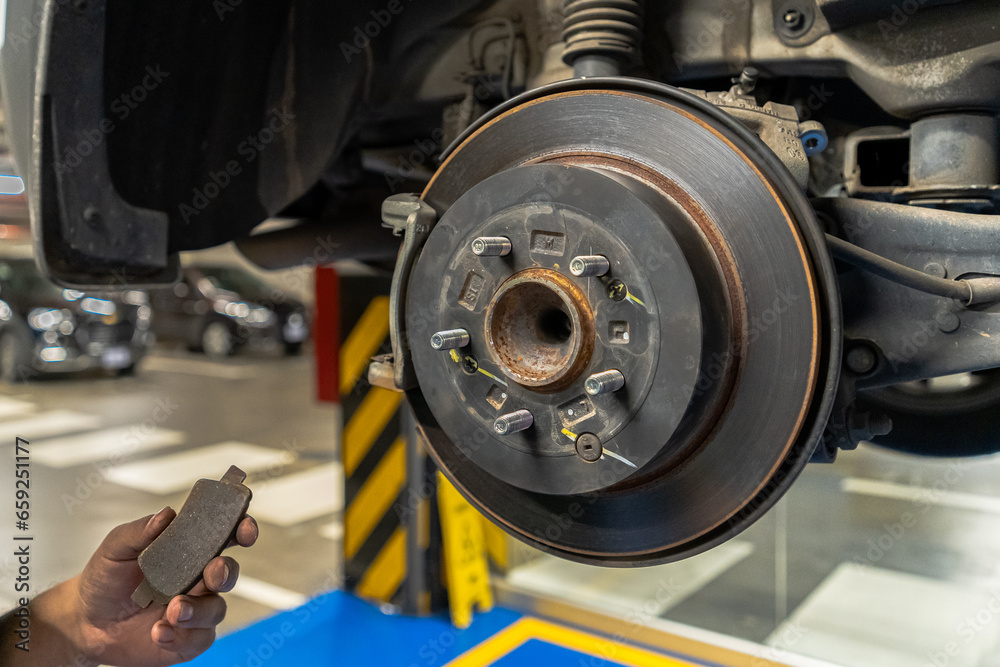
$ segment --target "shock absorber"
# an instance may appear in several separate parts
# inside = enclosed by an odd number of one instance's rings
[[[563,61],[574,68],[575,77],[618,76],[638,60],[643,30],[643,9],[642,0],[567,0],[564,8],[563,37],[564,42]]]

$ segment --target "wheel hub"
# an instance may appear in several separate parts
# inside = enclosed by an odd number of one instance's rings
[[[507,377],[524,387],[533,388],[537,391],[555,391],[572,383],[589,364],[594,344],[594,316],[592,307],[581,289],[560,272],[533,267],[514,275],[500,286],[486,310],[486,340],[491,356]]]

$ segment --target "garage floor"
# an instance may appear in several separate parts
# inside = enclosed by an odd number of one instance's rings
[[[310,354],[295,359],[261,354],[214,362],[201,355],[167,350],[144,359],[135,377],[116,378],[98,377],[48,378],[21,386],[0,385],[0,450],[11,456],[16,435],[31,441],[34,551],[33,578],[43,588],[78,572],[101,540],[114,525],[157,511],[167,505],[179,510],[193,482],[202,477],[219,478],[232,463],[245,468],[254,496],[251,512],[258,518],[262,535],[255,548],[235,554],[241,562],[241,579],[229,602],[229,612],[221,631],[230,631],[281,610],[295,608],[320,591],[335,589],[339,582],[341,475],[335,447],[338,417],[334,406],[315,403]],[[11,558],[0,557],[0,606],[12,606]],[[13,488],[10,465],[0,465],[0,489]],[[1,542],[10,545],[12,518],[0,527]]]
[[[998,667],[1000,658],[1000,460],[927,461],[865,447],[830,466],[811,466],[777,509],[735,541],[687,562],[646,570],[581,572],[569,564],[533,561],[510,576],[515,587],[573,599],[623,617],[664,619],[771,646],[776,658],[789,651],[845,665],[949,665]],[[337,414],[334,407],[315,404],[310,359],[256,355],[217,362],[178,350],[160,350],[143,363],[136,377],[115,379],[104,377],[47,379],[23,386],[0,386],[0,450],[11,456],[15,436],[31,439],[35,584],[52,584],[77,572],[111,527],[170,505],[178,509],[196,478],[220,476],[233,462],[247,469],[262,536],[257,546],[240,554],[242,579],[230,598],[224,633],[297,606],[339,585],[340,473],[335,450]],[[13,606],[12,559],[0,556],[0,606]],[[1,465],[0,488],[11,489],[11,465]],[[0,541],[10,544],[12,521],[1,522]]]

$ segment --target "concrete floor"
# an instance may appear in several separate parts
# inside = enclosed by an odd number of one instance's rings
[[[512,577],[520,584],[591,602],[603,599],[624,616],[639,609],[651,609],[655,616],[774,647],[774,656],[789,660],[786,651],[844,665],[952,665],[998,667],[1000,638],[1000,459],[931,462],[870,447],[843,454],[835,465],[811,465],[780,505],[735,541],[685,563],[628,572],[602,570],[583,578],[566,564],[547,568],[544,560],[530,563]],[[179,350],[159,350],[131,378],[85,377],[47,379],[27,385],[0,387],[0,450],[12,455],[12,432],[32,440],[32,530],[35,536],[33,580],[43,587],[77,573],[102,537],[116,524],[183,502],[191,482],[238,458],[256,465],[249,479],[262,532],[257,547],[239,554],[243,580],[231,596],[224,633],[298,604],[339,584],[340,562],[336,408],[315,403],[310,356],[288,359],[264,353],[217,362]],[[0,557],[0,607],[13,603],[11,559]],[[125,438],[131,426],[153,420],[158,430],[134,443]],[[11,544],[13,519],[4,509],[0,543]],[[0,489],[12,489],[11,465],[0,465]]]

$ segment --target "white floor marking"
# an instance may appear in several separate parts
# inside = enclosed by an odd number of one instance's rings
[[[676,563],[637,569],[611,569],[575,563],[548,556],[537,559],[515,569],[508,575],[507,582],[514,587],[547,596],[560,598],[607,613],[638,614],[645,618],[655,618],[700,589],[753,552],[753,544],[740,541],[730,541],[710,551]]]
[[[993,655],[1000,639],[1000,624],[981,622],[983,613],[995,617],[993,610],[1000,606],[1000,588],[992,588],[985,582],[979,585],[947,582],[890,570],[844,563],[837,568],[765,642],[776,650],[820,658],[845,667],[912,667],[920,665],[946,664],[950,667],[980,667],[986,658]],[[780,661],[783,656],[779,653],[774,657]]]
[[[935,505],[952,508],[996,514],[1000,514],[1000,497],[973,494],[900,484],[889,482],[851,477],[841,480],[841,489],[845,492]]]
[[[235,587],[229,594],[233,595],[279,610],[288,610],[298,608],[308,601],[307,596],[295,592],[245,575],[240,574]]]
[[[342,465],[338,462],[319,466],[269,481],[259,489],[255,488],[252,509],[253,516],[258,520],[281,526],[289,526],[342,510],[344,495],[344,474]]]
[[[32,413],[36,410],[36,405],[31,402],[7,398],[0,398],[0,419],[6,419],[18,416],[26,416]]]
[[[101,425],[102,419],[98,416],[63,410],[56,410],[37,414],[27,418],[11,421],[0,422],[0,445],[12,444],[18,436],[31,442],[50,437],[97,428]]]
[[[342,540],[344,535],[344,529],[342,521],[338,519],[322,526],[319,530],[320,535],[325,538],[336,541]]]
[[[273,468],[280,469],[286,467],[295,457],[287,452],[239,442],[226,442],[194,449],[180,453],[119,466],[108,474],[109,481],[135,489],[161,494],[167,494],[188,490],[199,478],[220,479],[233,464],[248,474]]]
[[[219,362],[184,359],[169,357],[151,356],[145,358],[141,363],[141,369],[145,371],[168,372],[221,378],[231,380],[251,379],[258,376],[258,369],[249,365],[231,365]]]
[[[64,468],[102,461],[116,463],[124,457],[177,445],[185,442],[185,434],[179,431],[166,429],[154,429],[145,433],[141,424],[114,428],[45,440],[32,443],[32,453],[33,461],[55,468]]]

